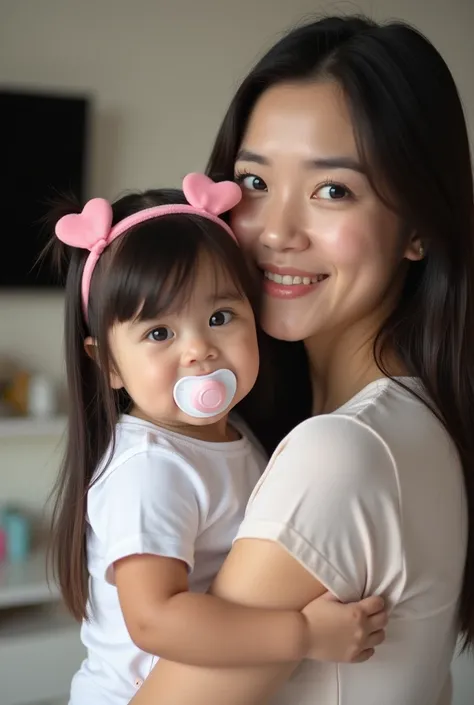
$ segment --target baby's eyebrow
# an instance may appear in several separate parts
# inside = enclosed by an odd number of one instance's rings
[[[209,303],[224,302],[232,302],[239,301],[243,298],[241,293],[237,290],[228,291],[216,292],[208,297]]]

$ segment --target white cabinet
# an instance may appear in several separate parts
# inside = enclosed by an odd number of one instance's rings
[[[46,579],[46,558],[43,552],[32,554],[23,564],[0,563],[0,705],[33,705],[33,703],[58,701],[63,704],[67,703],[71,679],[85,655],[79,636],[79,625],[69,617],[62,605],[57,587]],[[2,470],[1,487],[8,486],[8,462],[6,455],[14,443],[17,448],[30,447],[33,472],[43,471],[44,456],[50,453],[48,442],[56,444],[66,427],[66,420],[63,416],[50,419],[0,418],[1,459],[0,464]],[[46,441],[46,446],[39,446],[43,453],[35,454],[35,439],[41,443]],[[50,488],[45,486],[45,497]],[[40,507],[43,503],[41,492]]]
[[[49,586],[46,579],[44,554],[34,554],[25,564],[2,564],[0,568],[0,705],[29,705],[33,703],[63,699],[66,704],[72,676],[84,657],[84,651],[79,638],[79,625],[72,620],[61,605],[57,589]]]
[[[452,705],[473,705],[474,701],[474,654],[470,653],[456,656],[453,662],[452,672],[453,678],[453,701]]]

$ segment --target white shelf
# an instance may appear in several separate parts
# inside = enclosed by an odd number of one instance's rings
[[[67,704],[72,676],[85,656],[85,651],[80,640],[79,625],[75,622],[57,606],[30,608],[19,609],[18,614],[13,610],[2,615],[0,625],[0,665],[1,705],[30,705],[34,702],[44,702],[59,701]]]
[[[67,702],[71,680],[85,656],[85,650],[80,639],[80,627],[65,610],[56,587],[47,583],[46,576],[45,552],[38,552],[25,562],[16,564],[0,563],[0,705],[29,705],[34,702]]]
[[[45,419],[39,419],[28,417],[0,417],[0,438],[22,437],[35,436],[60,436],[66,428],[67,420],[65,416],[57,416]]]
[[[20,563],[10,563],[6,562],[0,564],[0,609],[9,609],[15,607],[49,603],[59,600],[59,590],[53,582],[48,583],[46,576],[46,558],[44,552],[36,552],[27,561]]]

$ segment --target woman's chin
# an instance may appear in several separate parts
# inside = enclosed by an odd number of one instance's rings
[[[260,321],[262,328],[267,335],[278,340],[289,342],[297,342],[303,340],[305,336],[303,335],[299,326],[295,325],[295,322],[287,321],[278,318],[273,314],[266,316],[264,312]]]

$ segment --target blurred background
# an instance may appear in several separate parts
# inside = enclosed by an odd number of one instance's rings
[[[114,199],[126,190],[162,186],[179,186],[185,172],[204,169],[219,123],[239,82],[256,60],[286,29],[317,14],[363,12],[376,19],[404,19],[414,24],[432,40],[448,63],[462,96],[472,140],[474,133],[474,42],[474,0],[360,0],[356,2],[321,2],[305,0],[132,0],[40,0],[0,0],[0,110],[3,140],[1,201],[3,254],[0,258],[0,705],[66,705],[70,679],[82,656],[77,628],[61,610],[56,592],[46,581],[43,567],[48,509],[44,506],[57,472],[64,426],[64,405],[62,347],[62,289],[46,268],[31,270],[43,236],[37,224],[52,189],[70,189],[84,199],[95,195]],[[474,704],[474,660],[464,657],[454,660],[455,705]]]

